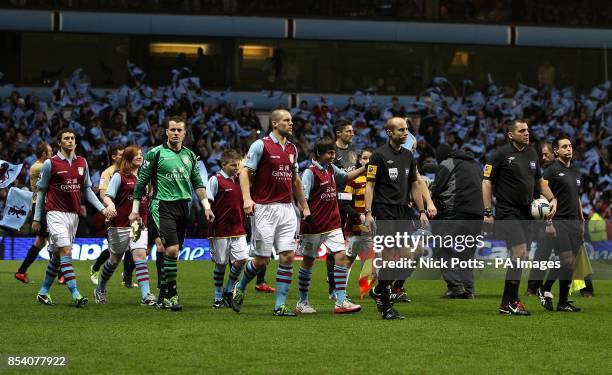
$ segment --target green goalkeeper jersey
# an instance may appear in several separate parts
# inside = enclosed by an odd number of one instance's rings
[[[171,149],[165,143],[148,151],[145,157],[143,165],[138,174],[138,180],[133,195],[133,199],[140,200],[144,194],[146,185],[151,181],[154,191],[154,199],[165,201],[172,201],[191,200],[192,194],[192,189],[203,188],[204,185],[199,172],[196,155],[186,147],[182,147],[178,152]]]

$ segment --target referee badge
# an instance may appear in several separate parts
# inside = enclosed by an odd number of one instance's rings
[[[536,163],[535,161],[531,161],[530,164],[531,169],[534,170],[536,169]]]
[[[390,179],[394,181],[397,179],[398,175],[398,168],[389,168],[388,172],[389,174]]]

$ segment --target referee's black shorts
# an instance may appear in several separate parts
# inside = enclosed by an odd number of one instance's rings
[[[394,205],[382,204],[373,204],[372,209],[372,215],[376,220],[378,228],[384,229],[385,232],[404,232],[413,233],[416,229],[416,228],[413,222],[414,216],[412,208],[405,205]],[[380,233],[386,235],[392,233]],[[384,225],[381,221],[385,221]],[[391,223],[395,221],[398,223]]]
[[[553,224],[556,232],[553,241],[554,252],[558,255],[562,253],[571,251],[575,254],[577,254],[582,243],[582,232],[581,227],[582,223],[578,220],[564,219],[553,220]]]
[[[41,225],[40,231],[38,235],[36,236],[39,236],[43,238],[48,238],[49,235],[46,217],[46,212],[43,207],[43,209],[41,215],[40,225]],[[32,209],[32,223],[34,220],[34,215],[36,207],[36,204],[33,204]]]
[[[500,239],[505,240],[507,245],[508,250],[516,245],[527,244],[527,250],[529,250],[532,237],[532,229],[534,222],[531,215],[530,205],[524,206],[514,206],[508,205],[498,202],[495,211],[495,233],[499,235]]]
[[[163,201],[159,200],[159,228],[157,228],[159,232],[159,237],[166,248],[171,246],[178,245],[182,247],[184,242],[187,226],[189,210],[187,201]]]

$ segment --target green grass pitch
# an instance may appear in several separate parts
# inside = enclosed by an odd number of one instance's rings
[[[591,299],[573,298],[584,311],[580,313],[545,312],[534,297],[524,297],[524,302],[533,315],[529,317],[502,316],[497,311],[503,281],[478,281],[476,300],[444,300],[439,298],[445,287],[441,281],[408,281],[407,288],[413,302],[395,306],[408,318],[403,321],[382,321],[371,299],[362,300],[363,311],[357,314],[337,316],[332,313],[333,305],[327,297],[324,264],[317,261],[311,285],[311,304],[320,311],[317,315],[281,318],[271,316],[275,295],[255,293],[253,284],[249,286],[242,312],[238,315],[229,309],[212,310],[212,263],[205,261],[180,262],[178,287],[185,311],[178,313],[139,306],[139,289],[126,289],[120,285],[120,266],[109,286],[109,305],[94,305],[92,295],[93,287],[88,279],[90,262],[75,262],[80,292],[89,296],[90,304],[81,310],[71,306],[66,286],[55,285],[50,292],[58,306],[46,307],[34,301],[47,263],[37,261],[28,272],[33,283],[24,286],[12,278],[18,262],[5,261],[0,263],[0,354],[65,355],[68,359],[68,368],[54,372],[130,374],[137,373],[203,374],[244,373],[404,374],[471,373],[583,373],[588,374],[611,373],[612,363],[609,351],[612,338],[612,281],[595,281],[596,297]],[[350,280],[349,295],[357,296],[357,276],[355,271]],[[295,305],[297,291],[295,273],[288,301]],[[273,262],[266,277],[272,285],[276,266]],[[150,271],[154,275],[155,265],[149,262]],[[50,371],[38,369],[24,373]]]

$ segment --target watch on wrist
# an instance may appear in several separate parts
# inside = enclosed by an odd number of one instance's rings
[[[419,209],[419,214],[425,214],[426,212],[426,210],[422,209],[420,211]]]
[[[492,216],[492,209],[490,208],[485,208],[484,211],[484,216],[488,217]]]
[[[366,215],[371,213],[371,210],[369,209],[365,209],[363,214]]]

